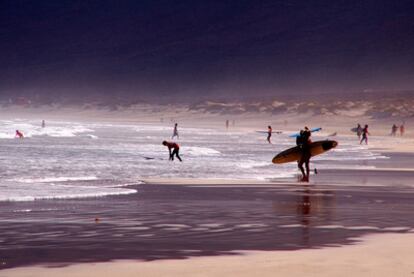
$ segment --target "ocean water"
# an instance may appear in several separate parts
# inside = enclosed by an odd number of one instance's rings
[[[32,201],[38,199],[93,197],[122,194],[136,193],[135,189],[130,189],[127,185],[139,183],[142,179],[151,177],[176,178],[236,179],[240,180],[253,179],[268,181],[284,178],[295,180],[298,170],[295,163],[275,165],[270,162],[278,152],[295,145],[295,140],[289,137],[290,132],[272,136],[273,144],[266,143],[266,135],[255,132],[248,132],[195,128],[179,128],[180,138],[175,140],[181,145],[180,152],[183,162],[176,161],[172,162],[168,160],[168,149],[160,143],[164,140],[171,140],[172,126],[143,124],[139,125],[120,125],[49,121],[46,128],[41,128],[39,121],[16,119],[0,122],[0,201]],[[363,161],[386,159],[387,157],[371,151],[364,146],[360,146],[354,137],[346,136],[338,136],[334,138],[340,145],[334,150],[313,159],[312,168],[350,168],[363,166]],[[13,138],[17,128],[25,134],[25,139]],[[326,139],[323,133],[314,133],[313,141]]]

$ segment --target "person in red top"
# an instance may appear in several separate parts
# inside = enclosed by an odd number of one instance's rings
[[[172,162],[174,159],[174,155],[178,158],[181,163],[182,161],[182,160],[179,155],[179,145],[177,143],[164,141],[162,143],[163,145],[168,147],[170,157],[169,158]],[[173,149],[173,151],[170,150]]]
[[[24,137],[23,133],[18,130],[16,130],[16,134],[15,137],[24,138]]]
[[[401,124],[399,130],[400,128],[400,135],[403,136],[405,131],[404,122],[402,125]]]

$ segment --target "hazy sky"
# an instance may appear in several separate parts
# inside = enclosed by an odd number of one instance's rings
[[[0,5],[0,93],[20,95],[77,95],[95,97],[106,95],[122,97],[129,95],[140,97],[220,95],[274,95],[294,93],[343,92],[368,89],[414,89],[414,1],[301,1],[242,1],[161,0],[67,1],[43,0],[39,1],[3,0]]]

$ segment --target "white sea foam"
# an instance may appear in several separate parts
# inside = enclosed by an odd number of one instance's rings
[[[85,135],[86,138],[94,139],[98,139],[98,136],[90,134]]]
[[[299,224],[290,224],[286,225],[281,225],[278,227],[283,228],[300,228],[305,227],[305,225]]]
[[[320,226],[315,226],[315,228],[322,229],[344,229],[345,227],[341,225],[322,225]]]
[[[374,226],[348,226],[350,227],[346,227],[346,229],[351,230],[378,230],[381,228]]]
[[[394,227],[388,227],[382,229],[385,231],[407,231],[411,229],[411,227],[401,226],[398,226]]]
[[[136,125],[90,124],[71,122],[60,122],[46,121],[46,128],[41,128],[41,120],[36,121],[21,119],[0,121],[0,175],[1,200],[31,200],[38,199],[100,196],[132,192],[125,186],[137,184],[137,180],[154,177],[169,178],[193,178],[225,180],[259,180],[264,182],[287,178],[293,178],[299,173],[295,163],[275,165],[271,162],[274,155],[283,150],[295,146],[295,140],[285,135],[274,136],[274,144],[269,145],[263,136],[254,132],[225,132],[221,130],[179,127],[180,139],[176,140],[180,146],[180,152],[183,162],[169,161],[167,148],[160,143],[164,140],[171,140],[172,126],[148,124]],[[360,145],[354,138],[337,136],[340,145],[334,150],[314,158],[318,169],[329,168],[335,169],[360,167],[359,161],[382,159],[387,157],[375,153]],[[13,141],[1,138],[13,138],[16,128],[32,139]],[[363,165],[364,168],[373,168],[373,165]]]
[[[20,178],[12,179],[9,181],[14,181],[22,183],[54,183],[58,182],[77,181],[88,181],[95,180],[99,179],[95,176],[83,176],[81,177],[54,177],[34,178]]]
[[[14,201],[18,202],[23,201],[30,201],[50,199],[65,199],[80,198],[101,197],[113,195],[119,195],[132,194],[138,192],[133,189],[118,189],[106,190],[100,189],[98,192],[96,188],[90,188],[87,192],[85,189],[81,190],[75,189],[72,191],[68,191],[66,186],[60,191],[54,191],[50,190],[37,192],[35,195],[33,191],[27,190],[25,192],[17,193],[12,193],[12,195],[4,194],[0,195],[0,201]]]
[[[247,161],[243,161],[236,163],[237,166],[243,169],[247,169],[261,167],[269,166],[269,162],[265,161],[249,160],[245,160]]]
[[[94,132],[95,131],[84,126],[79,124],[67,123],[56,123],[54,122],[44,128],[42,128],[38,122],[34,122],[29,120],[19,120],[17,121],[0,121],[0,139],[11,139],[15,138],[15,131],[18,130],[23,133],[26,138],[34,137],[38,136],[61,137],[74,137],[79,134],[90,132]]]
[[[191,155],[199,157],[200,156],[214,156],[222,154],[218,151],[214,149],[205,147],[195,147],[187,146],[189,147],[184,147],[183,146],[182,151],[185,151],[187,155]]]

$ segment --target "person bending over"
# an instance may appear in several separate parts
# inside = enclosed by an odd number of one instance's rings
[[[169,160],[173,161],[174,159],[174,154],[177,157],[180,162],[182,162],[182,160],[179,155],[179,145],[177,143],[173,142],[163,141],[162,143],[163,145],[168,147],[169,153]]]
[[[22,132],[18,130],[16,130],[15,137],[22,138],[24,138],[24,136]]]

